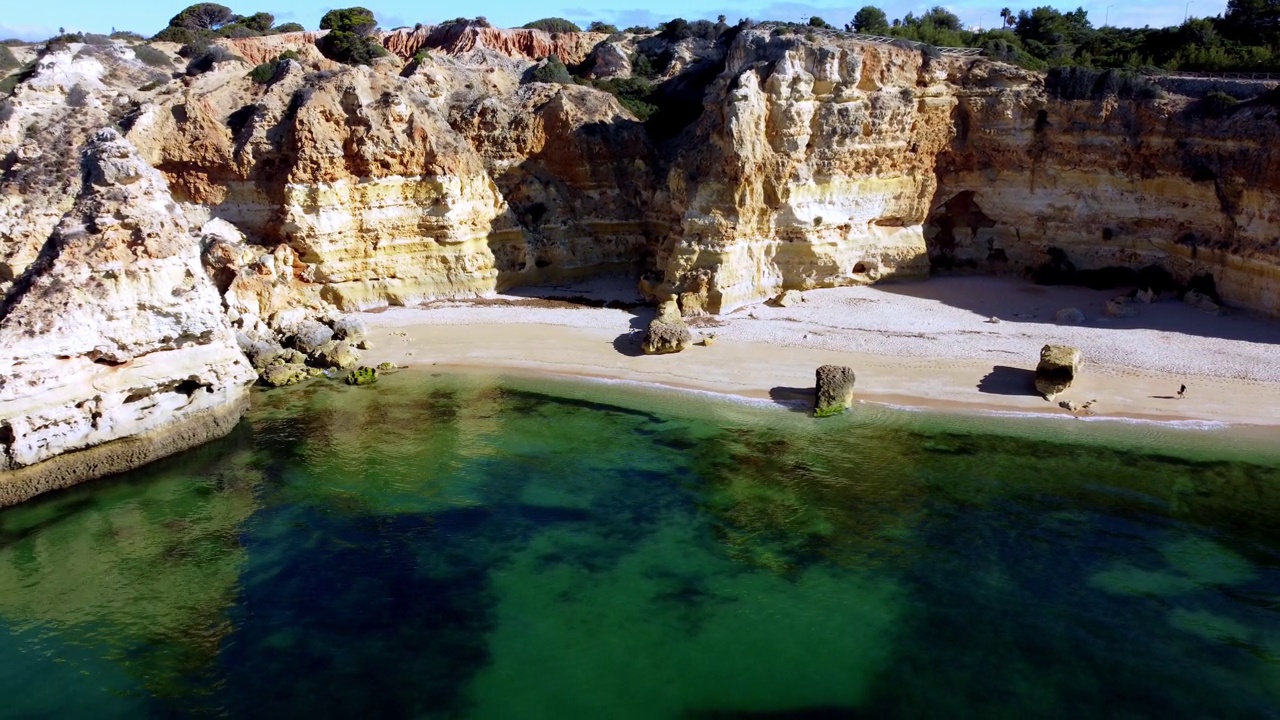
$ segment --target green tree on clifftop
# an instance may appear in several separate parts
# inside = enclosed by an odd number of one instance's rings
[[[371,37],[377,29],[377,23],[372,11],[359,6],[332,10],[324,15],[320,23],[320,29],[331,31],[317,45],[326,57],[342,63],[356,65],[368,65],[378,58],[389,54],[375,38]]]
[[[856,32],[872,34],[886,34],[889,29],[889,23],[886,15],[879,7],[869,6],[864,6],[855,15],[850,26]]]
[[[227,24],[234,22],[238,18],[230,8],[216,3],[199,3],[186,8],[173,17],[169,22],[169,27],[182,28],[194,31],[206,30],[211,31],[216,30]]]

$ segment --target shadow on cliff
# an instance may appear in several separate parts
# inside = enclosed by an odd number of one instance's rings
[[[1171,293],[1163,295],[1153,304],[1132,304],[1137,314],[1131,317],[1111,318],[1105,312],[1107,300],[1125,293],[1121,290],[1102,290],[1060,285],[1038,285],[1026,280],[1005,277],[973,276],[940,276],[917,282],[887,283],[876,287],[886,293],[931,301],[973,312],[978,323],[995,317],[1001,323],[1019,323],[1029,325],[1047,325],[1046,333],[1053,332],[1053,328],[1083,327],[1115,330],[1145,329],[1201,337],[1280,345],[1280,322],[1243,311],[1228,310],[1227,314],[1215,315],[1184,304]],[[1074,325],[1056,323],[1055,317],[1058,311],[1070,308],[1081,310],[1086,320]]]
[[[1016,367],[998,365],[993,367],[992,371],[982,378],[977,387],[981,393],[1010,396],[1033,396],[1038,395],[1034,385],[1035,371]]]

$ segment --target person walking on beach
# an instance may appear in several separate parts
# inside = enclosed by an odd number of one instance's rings
[[[1179,391],[1177,393],[1177,399],[1184,399],[1187,388],[1186,384],[1181,384]]]

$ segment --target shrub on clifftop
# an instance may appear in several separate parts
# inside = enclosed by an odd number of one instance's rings
[[[199,3],[186,8],[173,17],[169,22],[169,27],[182,28],[193,31],[214,31],[225,25],[233,22],[237,17],[230,8],[216,3]]]
[[[320,29],[336,32],[345,32],[368,37],[376,28],[377,24],[373,12],[360,6],[347,8],[331,10],[324,15],[320,23]]]
[[[530,69],[525,78],[525,82],[532,82],[551,83],[567,85],[574,82],[563,62],[556,56],[552,55],[548,57],[540,64]]]
[[[553,17],[537,20],[524,25],[522,29],[528,29],[541,30],[549,33],[566,32],[581,32],[581,28],[574,23],[566,19]]]
[[[320,29],[331,31],[318,44],[320,50],[326,57],[342,63],[356,65],[368,65],[378,58],[389,54],[372,36],[377,28],[376,20],[371,10],[359,6],[332,10],[323,17],[320,24]]]

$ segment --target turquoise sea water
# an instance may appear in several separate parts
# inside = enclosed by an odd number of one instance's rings
[[[706,397],[554,381],[401,372],[368,389],[324,383],[258,394],[252,414],[231,437],[150,467],[0,512],[0,717],[141,717],[183,714],[242,717],[704,718],[742,717],[1276,717],[1280,702],[1280,455],[1227,434],[1103,423],[959,418],[859,406],[844,417],[820,422],[778,406],[746,407]]]

